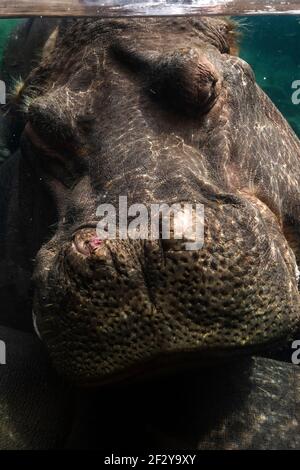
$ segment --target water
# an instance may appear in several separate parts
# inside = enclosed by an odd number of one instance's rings
[[[298,46],[300,39],[300,16],[294,15],[260,15],[256,16],[247,16],[234,17],[239,22],[242,35],[240,43],[240,56],[250,63],[254,70],[257,81],[264,90],[280,110],[298,135],[300,138],[300,105],[293,104],[291,98],[293,92],[292,83],[296,80],[300,79],[300,55],[298,50]],[[15,19],[2,19],[0,22],[0,57],[2,56],[6,41],[10,32],[21,20]]]
[[[293,104],[291,98],[293,92],[292,85],[293,82],[300,79],[300,58],[298,46],[300,39],[300,16],[274,16],[262,15],[248,18],[242,17],[238,18],[243,32],[243,37],[241,43],[240,56],[246,60],[254,69],[257,81],[283,114],[300,137],[300,105]]]
[[[12,29],[23,20],[15,19],[3,19],[1,20],[0,21],[0,57],[2,56],[5,45],[7,41],[7,39]]]

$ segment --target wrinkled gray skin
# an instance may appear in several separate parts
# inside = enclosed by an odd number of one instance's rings
[[[2,336],[8,335],[12,352],[22,343],[25,367],[20,369],[21,357],[7,365],[8,375],[0,368],[1,422],[0,444],[3,448],[92,447],[111,446],[117,448],[134,441],[141,447],[150,446],[176,448],[299,448],[299,373],[296,367],[267,359],[240,359],[240,355],[269,349],[292,338],[299,324],[299,296],[297,287],[298,219],[299,142],[284,120],[255,83],[250,66],[229,54],[232,30],[224,20],[204,19],[195,20],[76,21],[63,28],[48,45],[40,66],[31,73],[9,109],[18,129],[26,128],[21,140],[21,148],[2,167],[0,177],[1,199],[1,251],[6,254],[1,263]],[[119,195],[128,195],[129,202],[164,202],[197,201],[205,204],[205,246],[200,252],[184,252],[180,241],[151,243],[108,241],[91,250],[96,228],[81,226],[95,220],[95,209],[100,202],[115,202]],[[89,392],[67,391],[57,378],[50,385],[63,393],[43,395],[37,385],[34,392],[40,413],[31,399],[32,368],[47,376],[48,365],[39,344],[27,334],[7,329],[32,330],[30,316],[32,293],[39,331],[58,373],[74,382],[87,385],[149,375],[193,367],[192,371],[169,377]],[[24,424],[27,412],[44,423],[43,409],[50,404],[53,410],[49,427],[43,425],[39,439]],[[18,410],[8,391],[26,376],[23,394],[26,406]],[[28,369],[26,356],[38,354],[41,360]],[[75,405],[64,414],[71,397]],[[30,288],[31,273],[34,268],[34,287]],[[117,432],[111,410],[116,410]],[[97,417],[101,416],[102,435]]]

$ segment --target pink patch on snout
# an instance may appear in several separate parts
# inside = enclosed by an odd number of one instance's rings
[[[85,256],[89,256],[95,253],[99,248],[103,246],[103,240],[97,237],[94,230],[88,230],[84,229],[76,232],[73,239],[73,246],[75,250]]]
[[[90,247],[92,250],[93,251],[97,249],[103,242],[102,240],[97,237],[92,237],[94,238],[90,239],[88,243]]]

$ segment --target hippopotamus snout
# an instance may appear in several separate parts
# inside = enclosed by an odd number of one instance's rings
[[[203,248],[189,251],[185,247],[186,240],[174,239],[143,240],[99,239],[95,225],[77,229],[69,240],[64,239],[59,252],[53,249],[58,243],[54,240],[44,246],[38,257],[35,277],[37,325],[39,333],[48,346],[56,368],[71,379],[87,384],[100,383],[120,374],[130,375],[135,368],[149,370],[167,356],[170,364],[180,354],[190,354],[202,365],[235,354],[245,353],[277,341],[288,333],[292,323],[297,321],[298,297],[294,255],[285,242],[274,251],[272,239],[277,230],[272,213],[266,208],[259,209],[256,205],[240,199],[244,206],[239,206],[239,198],[232,198],[233,205],[224,197],[224,202],[207,203]],[[290,322],[285,318],[288,308]]]

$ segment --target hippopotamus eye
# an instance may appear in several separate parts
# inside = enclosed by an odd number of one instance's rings
[[[175,55],[162,61],[157,63],[152,72],[152,79],[149,85],[149,89],[153,99],[157,101],[160,105],[164,105],[173,110],[192,117],[205,114],[213,107],[219,94],[221,81],[219,74],[212,64],[204,57],[195,53],[184,57],[180,55]]]
[[[22,154],[39,170],[41,177],[41,181],[49,183],[56,181],[61,183],[63,186],[71,188],[83,170],[84,162],[76,153],[76,149],[66,145],[62,147],[59,141],[54,141],[51,137],[51,133],[48,137],[39,126],[34,126],[32,122],[28,120],[22,135],[21,142]]]
[[[228,29],[228,25],[222,24],[223,25],[219,25],[218,29],[220,33],[224,34],[228,33],[229,27]]]
[[[220,73],[216,69],[207,56],[198,48],[182,48],[166,54],[164,54],[141,51],[129,45],[114,43],[110,49],[112,56],[120,63],[133,73],[141,77],[144,89],[150,98],[157,103],[159,107],[163,107],[173,112],[177,112],[194,117],[205,114],[213,107],[219,94],[221,81]]]

